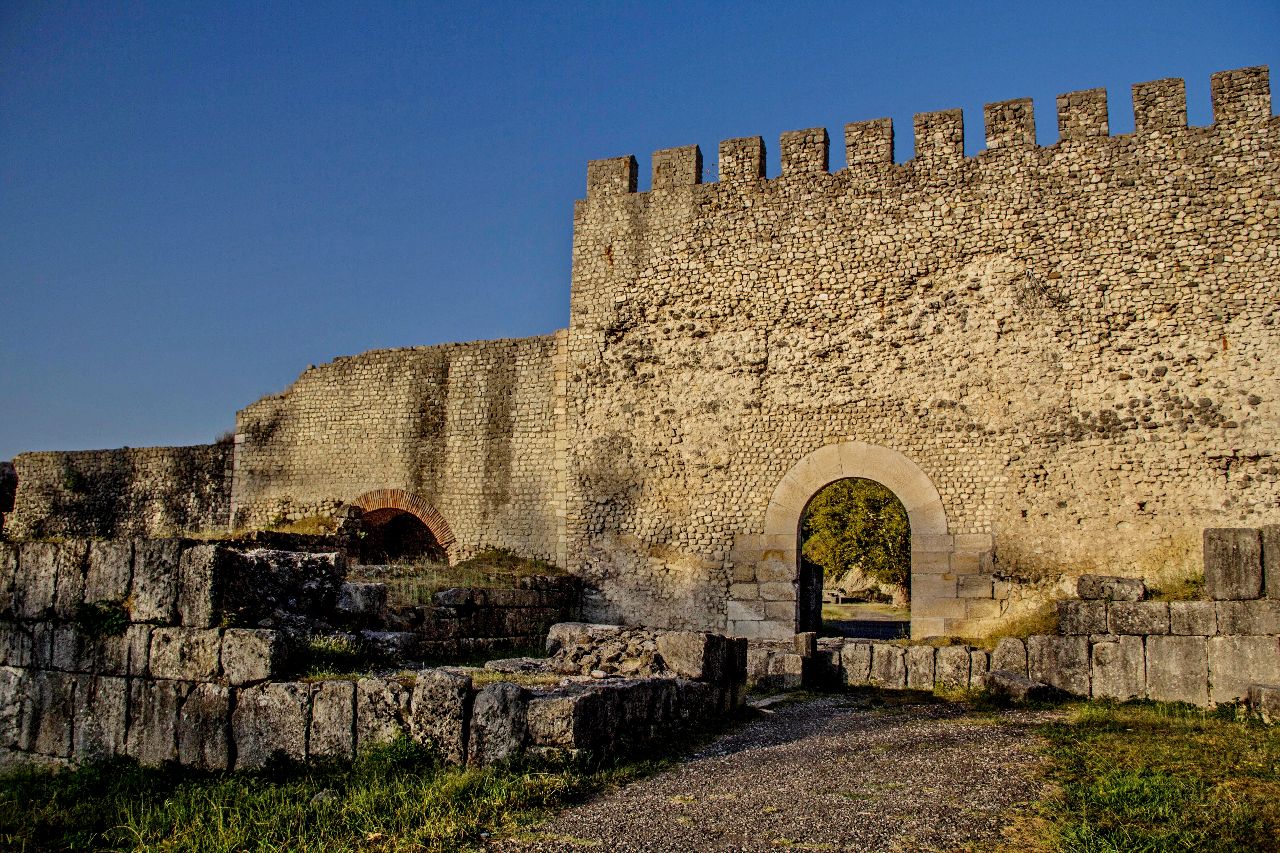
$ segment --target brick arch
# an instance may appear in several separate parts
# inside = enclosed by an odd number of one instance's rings
[[[450,526],[442,514],[422,498],[400,489],[379,489],[362,494],[351,503],[366,512],[383,509],[397,509],[414,515],[425,524],[440,546],[447,551],[456,541]]]

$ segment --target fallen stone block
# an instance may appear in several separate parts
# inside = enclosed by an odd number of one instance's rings
[[[262,767],[276,752],[298,761],[305,760],[307,752],[307,735],[310,712],[310,685],[296,682],[268,682],[243,688],[237,691],[232,720],[232,729],[235,746],[235,769]]]
[[[911,646],[906,649],[906,685],[909,689],[922,690],[933,690],[935,683],[935,667],[936,649],[931,646]]]
[[[283,672],[288,658],[288,645],[283,634],[274,630],[230,628],[223,631],[221,658],[222,672],[232,685],[242,685],[269,679]]]
[[[1272,725],[1280,723],[1280,685],[1266,685],[1256,684],[1249,687],[1249,702],[1250,710],[1262,720],[1265,724]]]
[[[623,692],[597,687],[575,688],[546,695],[532,697],[528,703],[526,716],[529,743],[537,746],[589,751],[598,757],[604,757],[615,752],[618,737],[624,733],[621,723],[626,714],[623,706],[627,698]]]
[[[969,685],[971,660],[970,649],[966,646],[945,646],[937,650],[935,661],[935,682],[937,686],[945,690],[960,690],[967,689]]]
[[[770,656],[769,667],[769,675],[766,683],[769,689],[788,690],[798,689],[803,686],[805,667],[805,660],[801,655],[790,652],[776,652]]]
[[[167,761],[177,761],[177,719],[182,702],[191,687],[189,683],[166,680],[148,680],[136,679],[130,685],[128,728],[126,745],[128,754],[145,766],[157,766]]]
[[[657,650],[666,668],[678,676],[697,680],[718,681],[724,679],[729,668],[729,643],[726,637],[701,632],[674,631],[659,633],[656,639]]]
[[[129,539],[92,540],[89,545],[88,562],[84,590],[84,601],[89,602],[121,602],[129,595],[131,581],[134,543]]]
[[[1077,596],[1083,600],[1126,601],[1141,601],[1147,596],[1145,584],[1141,579],[1115,576],[1093,575],[1081,575],[1077,582]]]
[[[1216,616],[1219,635],[1253,635],[1280,634],[1280,599],[1261,599],[1253,601],[1233,601],[1205,602],[1216,605]]]
[[[361,752],[373,746],[389,743],[401,735],[408,733],[411,691],[395,679],[375,678],[361,678],[356,683],[355,743],[357,752]]]
[[[616,635],[623,630],[623,626],[574,622],[564,622],[552,625],[548,630],[546,642],[546,651],[550,656],[567,646],[583,644],[592,644],[612,635]]]
[[[841,667],[845,686],[862,686],[870,683],[872,652],[872,644],[861,642],[853,642],[845,644],[841,650]]]
[[[1170,625],[1170,632],[1175,635],[1211,636],[1217,633],[1216,603],[1211,601],[1175,601],[1169,603]]]
[[[1118,635],[1149,635],[1170,633],[1170,618],[1168,602],[1142,601],[1128,602],[1122,601],[1108,604],[1108,627],[1110,633]]]
[[[990,670],[1000,670],[1014,672],[1026,675],[1027,671],[1027,647],[1025,641],[1019,638],[1006,637],[1000,639],[991,655]]]
[[[1152,636],[1145,640],[1147,697],[1156,701],[1185,702],[1201,706],[1208,704],[1208,663],[1206,639],[1202,637],[1188,636]]]
[[[1090,689],[1089,641],[1087,637],[1072,637],[1037,635],[1027,638],[1028,676],[1031,680],[1044,683],[1074,695],[1088,697]]]
[[[876,687],[895,689],[903,689],[906,685],[907,670],[906,663],[906,650],[900,647],[882,643],[872,643],[871,682]]]
[[[1250,684],[1280,683],[1280,638],[1273,636],[1218,636],[1207,639],[1210,693],[1209,699],[1215,704],[1247,699]]]
[[[1095,643],[1091,648],[1092,660],[1091,694],[1093,698],[1117,699],[1122,701],[1144,697],[1146,692],[1145,658],[1144,639],[1138,636],[1117,636],[1115,641]]]
[[[1054,691],[1049,685],[1033,680],[1019,673],[1003,670],[994,670],[987,673],[983,680],[983,686],[993,697],[1013,702],[1045,701],[1053,697]]]
[[[355,683],[347,680],[333,680],[312,684],[311,705],[311,716],[308,751],[310,757],[350,760],[355,757]]]
[[[452,764],[464,764],[467,757],[467,741],[471,703],[472,680],[470,676],[439,669],[426,669],[419,672],[412,694],[410,724],[411,735],[415,741],[433,747],[442,759]]]
[[[179,568],[182,541],[173,539],[138,539],[134,545],[134,565],[131,583],[130,616],[132,621],[169,625],[176,624]]]
[[[1205,580],[1205,591],[1209,598],[1216,600],[1246,600],[1260,598],[1263,589],[1261,532],[1255,528],[1207,528],[1203,534],[1203,545]]]
[[[118,677],[84,675],[77,679],[75,691],[75,716],[72,755],[77,761],[88,761],[127,754],[127,718],[129,703],[129,685],[127,679]]]
[[[178,719],[177,745],[178,761],[183,765],[205,770],[227,770],[230,765],[230,688],[220,684],[202,683],[194,685],[182,703]]]
[[[526,691],[517,685],[500,682],[484,686],[476,695],[473,704],[468,741],[468,765],[481,766],[505,762],[516,758],[524,752],[527,730],[527,710],[528,700]]]
[[[157,628],[152,632],[149,665],[151,675],[156,678],[176,680],[211,681],[218,678],[220,671],[220,655],[221,641],[220,632],[216,629],[182,628]]]
[[[1065,635],[1086,635],[1107,632],[1107,602],[1097,600],[1065,600],[1057,602],[1058,622],[1058,631]]]

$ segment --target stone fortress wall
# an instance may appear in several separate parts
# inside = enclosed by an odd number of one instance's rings
[[[966,158],[960,110],[917,115],[913,161],[893,163],[893,124],[883,119],[846,126],[847,169],[828,172],[828,135],[820,128],[781,135],[782,175],[766,179],[760,138],[729,140],[719,146],[719,183],[701,184],[702,158],[696,146],[655,153],[651,191],[637,192],[637,164],[632,157],[590,163],[587,198],[576,206],[568,357],[569,465],[567,527],[569,567],[601,590],[595,616],[768,637],[795,631],[796,530],[804,505],[822,485],[846,475],[879,479],[903,497],[913,525],[913,636],[978,634],[1004,611],[996,571],[1036,576],[1097,571],[1135,575],[1193,573],[1202,527],[1261,524],[1280,513],[1276,450],[1280,443],[1280,197],[1279,122],[1272,114],[1265,67],[1213,75],[1213,126],[1187,127],[1183,81],[1162,80],[1133,87],[1135,133],[1111,136],[1105,90],[1072,93],[1058,98],[1059,142],[1037,146],[1030,100],[986,105],[986,150]]]

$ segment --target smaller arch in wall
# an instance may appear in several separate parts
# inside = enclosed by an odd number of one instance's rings
[[[381,527],[395,524],[397,517],[411,516],[423,525],[436,546],[448,556],[449,550],[457,541],[449,524],[441,513],[421,497],[400,489],[380,489],[364,493],[350,503],[361,508],[367,520],[376,520]]]

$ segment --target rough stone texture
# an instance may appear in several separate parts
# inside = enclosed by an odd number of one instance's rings
[[[149,539],[136,541],[134,553],[134,565],[130,599],[130,618],[136,622],[153,622],[164,625],[174,624],[176,615],[179,563],[182,544],[181,540]]]
[[[219,560],[218,572],[222,615],[229,623],[238,627],[272,627],[276,623],[292,618],[304,624],[315,617],[332,613],[345,570],[345,561],[339,554],[286,551],[268,548],[251,549],[223,552]]]
[[[668,670],[679,676],[695,680],[723,681],[732,670],[734,657],[733,642],[724,636],[698,632],[663,632],[656,637],[656,648]]]
[[[985,677],[991,668],[991,659],[989,654],[984,650],[977,649],[970,652],[970,669],[969,690],[981,690],[985,683]]]
[[[1272,685],[1251,685],[1249,689],[1249,707],[1265,723],[1269,725],[1280,723],[1280,686]]]
[[[1247,699],[1249,686],[1256,683],[1269,684],[1280,683],[1280,638],[1273,636],[1220,636],[1207,639],[1210,693],[1208,698],[1215,703],[1237,701]]]
[[[1169,603],[1170,625],[1170,633],[1177,635],[1188,635],[1211,636],[1217,632],[1216,603],[1209,601],[1175,601]]]
[[[27,682],[28,674],[25,669],[8,666],[0,667],[0,749],[5,750],[17,749],[22,735],[21,727],[24,699],[29,693]]]
[[[287,643],[280,632],[262,629],[245,629],[229,628],[223,633],[221,659],[222,672],[232,685],[240,685],[268,679],[281,672],[288,657]]]
[[[601,756],[607,753],[612,741],[632,727],[625,724],[627,713],[626,693],[615,689],[580,686],[529,699],[526,713],[528,734],[531,745],[570,750],[589,750]],[[642,723],[667,722],[645,719]],[[640,738],[640,726],[632,734]]]
[[[277,682],[256,685],[240,689],[237,693],[232,723],[236,768],[250,768],[262,766],[277,750],[290,758],[301,761],[306,757],[310,696],[309,685],[293,682]]]
[[[1028,677],[1077,696],[1088,696],[1090,688],[1090,675],[1089,642],[1087,637],[1037,636],[1027,637]]]
[[[182,625],[194,627],[210,627],[218,624],[222,615],[219,609],[218,591],[216,585],[219,580],[218,561],[224,550],[220,545],[202,544],[189,547],[182,552],[179,563],[177,602],[178,619]]]
[[[1146,697],[1146,687],[1144,638],[1137,636],[1120,636],[1111,641],[1094,643],[1091,648],[1092,661],[1091,697],[1124,700]]]
[[[149,665],[152,677],[175,680],[208,681],[216,679],[220,673],[220,655],[221,641],[220,632],[216,629],[178,628],[157,628],[152,632]]]
[[[1208,685],[1209,673],[1206,640],[1200,637],[1154,636],[1146,639],[1146,660],[1147,698],[1160,701],[1179,701],[1204,706],[1209,700]]]
[[[140,624],[131,624],[126,628],[124,640],[127,674],[131,676],[148,676],[150,672],[150,658],[151,636],[154,629],[150,625]]]
[[[143,765],[157,766],[167,761],[174,761],[178,758],[176,737],[178,713],[183,700],[191,685],[182,682],[163,680],[134,680],[130,682],[127,742],[127,753]]]
[[[1260,598],[1263,590],[1262,565],[1262,546],[1260,530],[1250,527],[1233,528],[1208,528],[1203,533],[1205,592],[1209,598],[1217,600],[1244,600]]]
[[[907,671],[906,650],[902,648],[885,644],[872,644],[871,683],[876,686],[890,688],[902,688],[906,686]]]
[[[943,689],[952,690],[966,689],[969,685],[970,677],[971,656],[969,648],[964,646],[947,646],[938,649],[936,655],[936,684]]]
[[[907,687],[911,689],[933,690],[935,682],[935,649],[931,646],[910,646],[906,651]]]
[[[1110,633],[1137,635],[1164,634],[1170,633],[1170,613],[1168,603],[1140,601],[1128,602],[1122,601],[1108,604],[1108,629]]]
[[[841,650],[841,669],[846,686],[860,686],[868,684],[870,680],[872,656],[872,644],[863,642],[845,643]]]
[[[472,765],[486,765],[504,762],[516,757],[523,751],[527,727],[527,697],[525,689],[510,683],[500,682],[485,686],[476,694],[473,705],[468,742],[468,763]]]
[[[127,719],[129,700],[129,685],[127,679],[115,677],[101,677],[85,675],[76,679],[72,757],[78,761],[86,761],[127,754]]]
[[[72,735],[74,676],[48,672],[32,672],[19,682],[25,691],[21,704],[18,746],[22,750],[60,758],[69,757],[72,745]]]
[[[92,540],[89,544],[88,563],[84,588],[84,601],[89,602],[121,602],[129,595],[132,570],[134,543],[130,538]]]
[[[314,757],[338,758],[350,761],[355,755],[355,683],[344,680],[318,682],[312,687],[309,741],[309,755]]]
[[[19,550],[17,545],[0,541],[0,617],[7,618],[14,615],[14,586],[17,567]]]
[[[1099,575],[1082,575],[1077,582],[1077,596],[1083,600],[1132,601],[1142,600],[1146,594],[1145,584],[1142,579]]]
[[[178,760],[182,765],[207,770],[227,770],[230,766],[231,689],[223,685],[204,683],[194,685],[182,703],[178,718],[177,745]]]
[[[408,732],[411,690],[396,680],[381,678],[361,678],[356,683],[355,741],[357,753],[373,746],[387,743]]]
[[[1280,601],[1267,599],[1254,601],[1216,601],[1216,610],[1218,633],[1226,635],[1273,635],[1280,634]]]
[[[991,670],[1000,670],[1009,671],[1025,675],[1027,671],[1027,649],[1025,641],[1019,638],[1006,637],[999,640],[992,654],[990,665]]]
[[[364,624],[374,620],[381,614],[387,603],[387,586],[381,583],[345,582],[340,587],[335,610],[343,617],[359,624]]]
[[[1105,601],[1086,600],[1082,601],[1067,600],[1058,602],[1057,606],[1058,616],[1058,629],[1061,633],[1069,635],[1083,635],[1106,632],[1108,628],[1107,605]]]
[[[1263,552],[1262,557],[1264,576],[1264,593],[1267,598],[1274,599],[1280,599],[1280,524],[1272,524],[1261,527],[1261,535]]]
[[[410,730],[415,741],[432,746],[445,761],[454,764],[465,763],[467,755],[467,741],[471,703],[471,677],[439,669],[426,669],[418,673],[412,696]]]
[[[993,696],[1015,702],[1038,701],[1052,697],[1053,691],[1050,686],[1038,681],[1033,680],[1022,674],[1005,670],[992,670],[985,675],[983,685]]]

